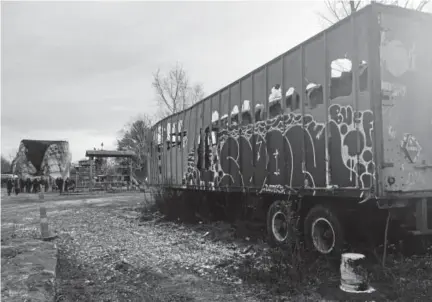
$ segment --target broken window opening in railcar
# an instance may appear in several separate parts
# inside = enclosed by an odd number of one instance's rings
[[[177,131],[176,140],[176,146],[179,148],[181,148],[182,138],[182,127],[183,121],[181,120],[180,119],[177,123],[177,128],[176,133]]]
[[[197,168],[200,170],[204,169],[203,168],[203,163],[202,159],[204,154],[204,143],[202,139],[201,141],[202,130],[200,127],[199,132],[197,138],[197,158]]]
[[[290,87],[287,91],[285,98],[286,106],[287,108],[291,109],[291,111],[299,110],[300,108],[300,96],[296,91],[294,87]]]
[[[182,120],[179,120],[177,123],[175,134],[175,138],[173,142],[174,146],[181,148],[182,144]]]
[[[269,105],[269,118],[272,118],[277,117],[277,116],[282,114],[283,112],[281,104],[279,99],[279,101],[276,101],[270,104]]]
[[[219,124],[218,126],[219,120],[219,115],[217,111],[215,110],[212,115],[212,127],[211,131],[212,139],[212,144],[214,145],[216,144],[216,140],[217,134],[219,130]]]
[[[172,142],[176,142],[175,141],[177,130],[177,124],[178,123],[174,122],[172,124],[171,132]]]
[[[171,139],[172,141],[171,134],[171,124],[169,121],[166,125],[166,130],[165,128],[166,137],[165,135],[166,141],[166,149],[167,151],[170,150],[171,146]]]
[[[177,139],[176,146],[179,148],[181,148],[182,144],[182,131],[179,131],[177,135]]]
[[[272,118],[282,114],[283,112],[281,103],[282,97],[282,93],[281,89],[280,84],[276,84],[276,85],[272,87],[271,92],[268,99],[269,105],[269,118]]]
[[[242,124],[243,126],[248,125],[252,123],[252,119],[250,107],[250,101],[248,100],[244,100],[246,101],[243,101],[241,113],[242,115]]]
[[[239,117],[238,114],[235,114],[231,116],[231,125],[234,126],[239,124],[238,121],[239,121]]]
[[[324,103],[323,92],[323,88],[321,84],[309,83],[306,88],[306,101],[305,106],[308,105],[310,109],[314,109],[315,108],[319,105]]]
[[[255,121],[258,122],[263,120],[264,112],[263,114],[264,109],[263,111],[264,107],[263,104],[256,104],[255,111]]]
[[[178,140],[177,135],[178,137],[177,128],[177,123],[175,122],[172,123],[171,134],[171,147],[173,148],[177,147],[177,142]]]
[[[228,125],[228,114],[224,114],[220,119],[220,128],[226,128]]]
[[[160,124],[157,128],[157,135],[156,133],[157,137],[157,142],[158,144],[162,143],[162,130]]]
[[[213,128],[211,134],[211,142],[212,146],[216,146],[218,142],[218,138],[217,133],[218,133],[218,129]]]
[[[188,131],[184,130],[182,132],[183,135],[181,139],[182,139],[182,145],[183,149],[186,149],[187,147],[187,140],[188,140],[187,136],[187,132]]]
[[[239,110],[237,105],[234,105],[234,106],[231,112],[231,125],[238,125],[239,121]]]
[[[158,160],[159,176],[163,175],[162,174],[162,150],[163,146],[162,143],[159,143],[157,146]]]
[[[173,144],[172,142],[173,140],[172,134],[168,134],[166,141],[166,150],[168,151],[172,148]]]
[[[177,133],[171,133],[171,139],[169,143],[170,148],[174,148],[178,146],[177,143]]]
[[[204,153],[205,163],[204,161],[205,169],[208,170],[209,170],[211,166],[211,162],[212,150],[211,151],[212,141],[213,131],[210,131],[210,129],[208,126],[205,130],[205,149]]]
[[[219,120],[219,115],[218,111],[214,110],[216,111],[213,111],[212,116],[212,121],[211,119],[212,125],[217,125],[217,124]]]
[[[350,96],[352,93],[353,78],[352,65],[352,60],[345,58],[340,58],[332,61],[331,64],[330,95],[330,99],[334,99],[338,97],[343,97]],[[363,60],[359,64],[358,74],[359,76],[359,91],[367,91],[367,81],[368,74],[367,69],[367,62]]]

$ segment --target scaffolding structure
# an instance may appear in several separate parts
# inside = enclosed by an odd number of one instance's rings
[[[79,165],[77,168],[76,182],[78,187],[87,189],[90,191],[105,191],[119,189],[131,190],[138,187],[139,183],[134,176],[133,169],[133,158],[137,155],[132,151],[122,151],[100,150],[86,150],[86,156],[88,159],[79,161]],[[113,167],[115,172],[112,174],[103,173],[98,165],[96,164],[97,160],[103,158],[123,158],[127,159],[127,164],[117,165]]]

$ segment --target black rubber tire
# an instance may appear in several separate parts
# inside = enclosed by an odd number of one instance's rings
[[[308,212],[304,221],[304,226],[305,244],[308,251],[316,254],[324,256],[329,259],[341,260],[340,259],[344,246],[344,232],[342,224],[335,211],[329,207],[322,205],[317,205]],[[333,232],[333,238],[332,243],[333,247],[329,247],[327,252],[320,251],[316,247],[313,241],[312,233],[312,229],[314,224],[318,219],[322,219],[321,221],[328,224],[329,223]]]
[[[295,241],[296,232],[293,225],[294,219],[294,214],[291,208],[293,203],[290,201],[282,201],[278,200],[273,202],[270,206],[267,212],[267,217],[266,222],[268,239],[268,243],[271,247],[275,247],[292,248]],[[282,239],[274,233],[273,222],[273,218],[277,215],[279,216],[280,214],[284,215],[287,221],[286,230],[286,236]]]

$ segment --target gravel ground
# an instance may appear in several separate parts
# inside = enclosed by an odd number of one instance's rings
[[[156,228],[150,224],[139,226],[135,220],[128,220],[111,211],[105,211],[98,209],[78,209],[73,212],[57,213],[51,223],[53,227],[61,229],[59,246],[63,248],[62,255],[62,261],[77,267],[92,268],[91,279],[86,283],[110,284],[111,293],[106,293],[108,301],[156,301],[234,301],[243,300],[254,301],[242,289],[217,282],[211,275],[212,268],[221,261],[233,257],[234,251],[224,248],[221,244],[195,241],[188,239],[197,235],[180,228],[176,229],[168,225],[160,225]],[[226,283],[236,284],[238,280],[226,279]],[[207,274],[210,278],[203,278]],[[67,225],[68,229],[63,228]]]
[[[215,278],[211,268],[221,261],[232,257],[235,252],[232,248],[225,248],[222,243],[192,240],[200,235],[193,232],[188,232],[188,228],[169,223],[155,224],[151,221],[138,226],[137,211],[129,211],[131,207],[135,207],[144,199],[142,194],[131,196],[109,196],[101,198],[66,200],[46,200],[44,204],[47,209],[50,230],[54,231],[60,237],[55,241],[60,251],[57,270],[58,301],[247,301],[257,301],[236,276],[227,279]],[[23,195],[23,202],[16,198],[15,203],[9,202],[2,210],[2,232],[2,238],[7,237],[6,228],[15,238],[24,237],[37,237],[39,222],[38,204]],[[118,210],[127,207],[129,210]]]
[[[339,278],[338,268],[330,267],[325,263],[316,261],[306,267],[304,263],[300,272],[292,266],[292,261],[278,250],[270,249],[264,244],[252,244],[247,240],[233,239],[230,226],[222,224],[194,226],[162,221],[156,216],[145,222],[139,222],[137,208],[143,207],[144,199],[143,194],[129,195],[115,195],[92,198],[81,197],[70,200],[48,197],[44,204],[47,208],[50,229],[56,232],[59,237],[56,241],[59,251],[57,274],[57,301],[312,301],[347,300],[347,298],[336,295]],[[428,301],[432,295],[432,258],[427,256],[404,259],[389,256],[387,269],[371,267],[372,279],[379,287],[380,297],[394,301]],[[39,204],[33,199],[24,196],[22,200],[9,201],[2,205],[2,240],[11,234],[16,238],[37,237],[39,225]]]

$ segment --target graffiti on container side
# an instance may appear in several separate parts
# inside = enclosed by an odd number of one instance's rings
[[[256,187],[261,188],[263,192],[286,193],[288,188],[304,187],[313,188],[326,187],[325,140],[324,136],[325,124],[314,120],[313,116],[308,114],[304,115],[290,112],[277,117],[245,126],[231,125],[219,131],[217,143],[207,147],[206,157],[209,163],[208,169],[198,169],[196,160],[197,150],[191,149],[188,155],[187,169],[183,179],[184,185],[192,185],[212,183],[216,186],[245,187]],[[329,122],[327,126],[331,138],[329,149],[332,184],[342,187],[356,187],[367,188],[371,186],[375,176],[372,149],[373,115],[370,110],[355,112],[351,106],[343,106],[335,103],[329,107]]]
[[[281,185],[271,185],[265,184],[262,188],[260,192],[261,193],[265,192],[269,193],[278,194],[285,194],[289,188],[289,187]]]

